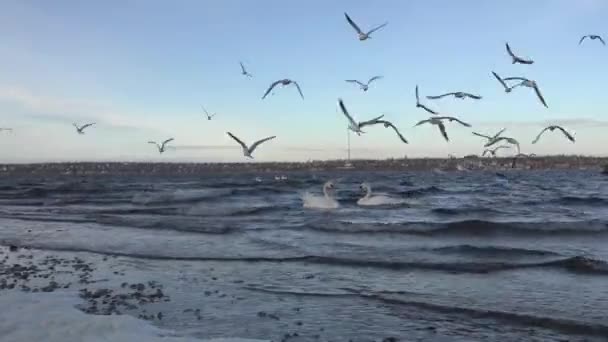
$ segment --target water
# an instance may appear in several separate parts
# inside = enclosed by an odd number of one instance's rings
[[[36,252],[67,256],[76,254],[107,265],[100,271],[108,287],[121,284],[113,271],[119,269],[129,279],[151,279],[163,283],[172,300],[158,305],[166,316],[153,323],[161,328],[200,338],[231,336],[275,340],[368,341],[394,337],[404,340],[445,341],[497,340],[506,341],[604,340],[608,330],[608,179],[595,171],[508,171],[498,175],[492,172],[403,173],[391,172],[283,173],[288,179],[275,179],[274,174],[234,174],[183,178],[104,177],[11,178],[0,181],[0,242],[32,247]],[[333,210],[303,209],[301,197],[305,191],[320,193],[324,181],[334,180],[341,208]],[[373,208],[357,206],[362,181],[370,183],[375,191],[406,200],[403,205]],[[192,308],[200,309],[200,320],[189,313]],[[137,309],[126,313],[137,316]]]

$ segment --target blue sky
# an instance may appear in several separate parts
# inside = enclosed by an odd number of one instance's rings
[[[89,2],[7,0],[0,3],[0,30],[4,35],[0,50],[0,126],[14,127],[14,134],[1,133],[0,161],[100,160],[237,161],[244,159],[225,132],[229,130],[248,142],[271,134],[278,137],[255,152],[257,161],[343,158],[345,154],[346,122],[335,103],[341,96],[354,116],[363,119],[382,113],[400,128],[411,144],[403,145],[392,132],[380,126],[368,129],[368,134],[352,138],[353,158],[376,158],[481,153],[481,141],[466,128],[449,124],[450,144],[442,140],[435,126],[411,127],[429,115],[414,106],[413,86],[419,84],[423,96],[461,90],[483,95],[480,101],[449,99],[427,101],[427,105],[472,123],[475,131],[490,133],[507,126],[507,135],[522,141],[522,152],[542,154],[572,153],[606,155],[608,117],[604,83],[608,76],[608,48],[593,40],[578,46],[580,36],[591,33],[608,36],[604,26],[608,3],[602,0],[478,1],[324,1],[245,0],[189,1],[130,0]],[[520,88],[507,96],[492,76],[492,69],[502,76],[525,76],[538,81],[550,108],[542,107],[530,89]],[[558,123],[577,133],[577,144],[572,144],[557,133],[549,134],[537,145],[529,144],[546,123]],[[263,102],[260,98],[270,83],[283,77],[299,81],[306,98],[303,102],[293,88],[278,89]],[[389,21],[389,25],[361,43],[343,17],[344,10],[364,29]],[[535,59],[535,65],[512,65],[503,45],[507,40],[518,54]],[[160,156],[147,141],[175,137],[175,149]],[[344,79],[366,79],[376,74],[385,76],[364,93]],[[96,121],[98,125],[82,136],[76,134],[70,123]],[[200,106],[219,113],[213,121],[204,120]],[[240,75],[239,61],[243,61],[254,76],[251,80]]]

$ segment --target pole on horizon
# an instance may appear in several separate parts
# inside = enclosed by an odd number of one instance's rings
[[[350,162],[351,157],[350,146],[350,130],[347,126],[347,151],[348,161]]]

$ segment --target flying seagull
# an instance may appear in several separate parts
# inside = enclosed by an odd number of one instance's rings
[[[512,60],[512,64],[517,64],[515,63],[524,64],[532,64],[535,62],[534,61],[530,59],[526,59],[516,56],[512,51],[508,43],[505,43],[507,52],[511,56]]]
[[[520,146],[519,142],[515,139],[510,137],[500,136],[502,137],[498,137],[487,142],[484,146],[486,148],[491,146],[501,141],[504,141],[517,147],[518,153],[520,153]]]
[[[263,100],[277,85],[286,86],[291,85],[291,84],[295,85],[302,99],[304,99],[304,96],[298,83],[295,81],[288,79],[281,79],[283,80],[278,80],[272,83],[269,87],[265,93],[262,98]]]
[[[482,157],[489,153],[490,155],[491,153],[492,157],[496,157],[496,154],[498,150],[505,148],[510,148],[510,146],[505,145],[501,145],[499,146],[498,146],[493,149],[485,149],[482,154]]]
[[[429,119],[420,121],[414,126],[418,126],[422,124],[427,123],[434,125],[437,125],[442,135],[446,141],[449,141],[449,138],[447,134],[445,126],[441,119],[440,119],[436,117],[432,117]]]
[[[415,90],[416,102],[416,106],[417,108],[421,108],[428,112],[432,114],[437,115],[438,113],[430,109],[420,102],[419,94],[419,90],[418,85],[416,85]]]
[[[385,22],[385,23],[374,28],[367,32],[363,32],[354,22],[348,15],[345,11],[344,14],[347,21],[354,29],[357,32],[359,41],[363,41],[371,38],[371,34],[376,31],[382,28],[388,24],[388,22]]]
[[[481,137],[486,138],[488,142],[493,140],[499,137],[499,136],[507,129],[503,128],[501,130],[497,132],[494,136],[490,136],[482,134],[476,132],[472,132],[472,134]]]
[[[447,120],[450,122],[456,121],[457,122],[466,127],[471,127],[471,125],[465,122],[464,122],[457,118],[449,116],[438,116],[436,117],[431,117],[431,118],[427,120],[423,120],[419,122],[416,126],[422,123],[424,123],[424,121],[434,120],[438,120],[442,121],[443,120]]]
[[[248,72],[245,67],[243,63],[242,62],[238,62],[240,63],[241,70],[241,74],[248,77],[253,77],[253,75]]]
[[[174,138],[169,138],[162,142],[162,144],[158,144],[157,142],[153,141],[148,141],[149,144],[153,144],[157,146],[159,153],[162,154],[166,149],[166,144],[174,140]]]
[[[346,82],[355,83],[359,85],[361,89],[361,90],[366,91],[368,90],[369,86],[370,83],[376,80],[383,78],[383,76],[374,76],[367,81],[367,83],[363,83],[357,80],[346,80]]]
[[[511,89],[513,89],[519,86],[529,87],[534,89],[537,96],[543,105],[547,108],[549,108],[548,107],[541,93],[537,83],[536,81],[531,80],[521,77],[508,77],[503,79],[503,81],[521,81],[521,82],[511,87]]]
[[[395,132],[403,143],[408,144],[408,142],[403,136],[400,132],[395,125],[388,121],[378,119],[374,121],[373,124],[383,124],[385,128],[391,127]]]
[[[559,129],[566,137],[567,138],[574,143],[575,141],[575,137],[562,127],[557,125],[550,125],[542,130],[532,142],[532,144],[536,144],[540,138],[543,134],[545,132],[548,130],[552,132],[556,129]]]
[[[349,121],[349,127],[347,127],[358,135],[365,132],[361,130],[362,127],[372,125],[378,123],[378,120],[382,119],[384,115],[379,116],[368,121],[356,122],[348,112],[344,104],[342,99],[338,99],[340,109]]]
[[[204,106],[202,106],[203,111],[204,111],[206,116],[208,120],[211,120],[215,115],[216,117],[217,113],[209,114],[207,110],[206,110]]]
[[[605,45],[607,45],[606,44],[602,37],[598,35],[586,35],[582,37],[579,42],[579,46],[583,41],[584,39],[588,37],[589,39],[594,40],[599,39],[602,44]]]
[[[88,127],[95,125],[95,123],[90,123],[83,125],[79,127],[76,123],[73,123],[73,125],[76,129],[78,134],[84,134],[84,129],[86,129]]]
[[[449,92],[451,93],[446,93],[441,95],[435,96],[426,96],[428,100],[429,99],[433,100],[435,99],[439,99],[448,96],[453,96],[456,98],[465,99],[466,97],[478,100],[482,98],[481,96],[468,93],[464,92]]]
[[[257,147],[261,144],[267,141],[274,139],[277,136],[272,136],[259,140],[255,142],[249,147],[242,141],[238,138],[229,132],[227,132],[228,135],[238,143],[242,146],[242,148],[244,156],[253,159],[253,158],[252,154]]]
[[[496,73],[493,70],[492,73],[494,76],[500,83],[504,88],[507,93],[511,92],[512,88],[508,86],[504,80]]]

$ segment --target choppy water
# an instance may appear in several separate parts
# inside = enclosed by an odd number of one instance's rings
[[[54,251],[90,252],[123,256],[124,263],[138,272],[152,274],[174,291],[171,314],[159,324],[172,329],[197,332],[200,337],[235,336],[278,340],[284,332],[298,330],[300,340],[372,340],[392,336],[416,340],[527,340],[551,341],[562,338],[575,339],[608,337],[608,178],[595,172],[577,171],[542,172],[526,171],[497,174],[489,172],[408,173],[286,173],[287,180],[276,180],[269,174],[218,175],[195,178],[119,178],[115,177],[3,179],[0,183],[0,237],[2,241]],[[302,208],[301,194],[305,191],[320,193],[322,184],[329,179],[335,180],[340,209],[320,211]],[[374,208],[358,207],[360,182],[367,181],[376,191],[407,200],[405,205]],[[180,309],[194,304],[201,308],[204,319],[198,321],[179,316]],[[228,301],[203,294],[211,282],[237,300]],[[278,320],[255,315],[260,311],[276,313]]]

